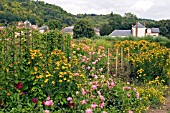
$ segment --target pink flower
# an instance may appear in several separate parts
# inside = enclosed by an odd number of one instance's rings
[[[98,95],[101,95],[101,92],[99,91],[97,91]]]
[[[81,103],[82,104],[87,104],[86,100],[82,100]]]
[[[86,68],[89,70],[92,68],[89,66]]]
[[[77,48],[77,50],[80,50],[80,48]]]
[[[94,90],[98,88],[97,87],[96,85],[92,85],[92,89]]]
[[[48,96],[46,100],[49,101],[50,100],[50,96]]]
[[[98,46],[98,49],[104,50],[104,47],[102,46]]]
[[[96,62],[92,62],[92,64],[96,64]]]
[[[82,87],[82,95],[85,95],[86,93],[84,89]]]
[[[93,77],[96,75],[93,73],[90,75]]]
[[[114,87],[115,85],[115,83],[113,82],[111,82],[111,86]]]
[[[94,104],[91,104],[91,108],[96,108],[98,105],[96,103],[92,103]]]
[[[91,98],[95,98],[95,96],[93,95],[91,95]]]
[[[132,89],[136,92],[136,88]]]
[[[72,97],[68,97],[67,100],[68,101],[72,101]]]
[[[139,100],[139,92],[136,92],[136,96]]]
[[[87,109],[86,109],[85,113],[93,113],[91,109],[89,108]]]
[[[104,103],[103,101],[100,105],[100,108],[103,108],[104,107]]]
[[[82,57],[85,59],[88,57],[84,56]]]
[[[130,90],[132,88],[128,86],[124,86],[123,88],[124,92],[126,90]]]
[[[133,111],[131,110],[129,110],[128,113],[133,113]]]
[[[130,94],[127,94],[128,97],[130,97]]]
[[[49,106],[53,106],[53,101],[51,100],[44,102],[44,105]]]
[[[50,113],[50,111],[48,110],[44,110],[45,113]]]
[[[103,101],[105,100],[104,96],[100,95],[100,100]]]
[[[82,62],[85,62],[85,59],[82,59]]]

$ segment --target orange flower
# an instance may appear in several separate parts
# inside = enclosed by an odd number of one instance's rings
[[[0,88],[1,91],[3,89],[1,88]]]
[[[10,96],[10,92],[9,93],[8,91],[7,96]]]
[[[34,70],[37,71],[37,67],[34,67]]]

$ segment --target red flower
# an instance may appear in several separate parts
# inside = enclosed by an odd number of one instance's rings
[[[70,100],[69,106],[71,109],[73,105],[74,107],[74,102],[72,100],[71,102]]]
[[[23,92],[21,92],[21,95],[25,95],[25,93]]]
[[[38,99],[36,98],[32,98],[31,102],[32,101],[34,103],[38,103]]]
[[[18,84],[14,84],[14,87],[17,89],[22,89],[22,82],[18,82]]]

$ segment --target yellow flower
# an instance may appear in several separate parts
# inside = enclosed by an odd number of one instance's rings
[[[48,79],[47,79],[43,82],[46,83],[48,82]]]
[[[52,84],[55,84],[54,80],[53,82],[52,80]]]
[[[62,81],[63,80],[59,80],[60,84]]]
[[[67,80],[65,77],[64,80]]]
[[[67,80],[67,82],[70,82],[70,80]]]

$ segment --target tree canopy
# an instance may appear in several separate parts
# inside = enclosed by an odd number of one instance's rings
[[[94,30],[94,26],[89,22],[91,21],[81,19],[79,20],[75,23],[73,31],[74,33],[73,37],[75,38],[84,37],[90,38],[94,36],[95,34]]]

